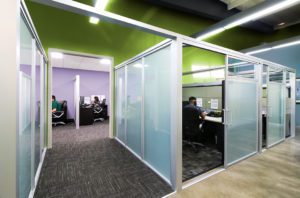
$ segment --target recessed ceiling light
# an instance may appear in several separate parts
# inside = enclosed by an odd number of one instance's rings
[[[98,24],[100,20],[99,19],[99,18],[94,17],[90,17],[89,22],[93,24]]]
[[[59,52],[51,52],[51,57],[55,59],[62,59],[63,57],[63,53]]]
[[[99,62],[102,64],[106,65],[110,65],[111,64],[111,60],[109,59],[103,58],[105,59],[101,59]]]
[[[101,11],[105,10],[105,8],[109,0],[97,0],[95,6],[95,8]],[[99,18],[95,17],[90,17],[90,18],[89,22],[93,24],[98,24],[100,20]]]

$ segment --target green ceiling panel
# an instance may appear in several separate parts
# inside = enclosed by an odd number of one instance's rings
[[[115,58],[116,65],[156,44],[165,39],[151,34],[109,23],[102,21],[97,25],[90,24],[88,17],[68,12],[58,9],[38,4],[30,1],[26,1],[30,13],[45,50],[48,51],[48,48],[58,48],[68,50],[94,54],[111,56]],[[110,0],[105,10],[121,15],[186,35],[191,35],[214,23],[214,21],[209,20],[193,15],[176,11],[147,3],[141,0]],[[206,41],[232,49],[238,50],[258,45],[263,42],[286,38],[294,35],[298,35],[300,31],[300,25],[277,32],[271,35],[268,35],[242,28],[234,28],[211,38]],[[90,5],[94,4],[92,0],[79,0],[78,2],[84,3]]]

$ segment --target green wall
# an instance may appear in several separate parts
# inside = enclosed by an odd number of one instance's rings
[[[195,47],[189,46],[185,46],[182,51],[183,51],[182,61],[183,71],[184,72],[192,71],[192,65],[210,67],[220,66],[224,66],[225,64],[225,55],[207,50],[202,49]],[[183,83],[183,84],[187,84],[205,82],[213,82],[218,81],[216,80],[218,79],[209,77],[203,78],[199,78],[195,76],[192,74],[188,75],[184,75],[182,79]],[[198,68],[201,69],[203,68]]]
[[[132,29],[109,23],[102,21],[97,25],[89,24],[88,17],[79,15],[54,8],[42,5],[26,0],[26,3],[43,45],[46,51],[50,48],[58,48],[68,50],[101,55],[114,56],[116,65],[125,60],[162,41],[164,38]],[[191,35],[202,30],[207,27],[216,22],[186,13],[177,12],[173,10],[150,4],[141,0],[110,0],[106,10],[124,16],[180,33],[186,35]],[[269,35],[246,29],[237,27],[215,36],[206,41],[232,49],[238,50],[258,45],[265,41],[271,41],[286,38],[300,33],[300,25],[298,25]],[[92,0],[80,0],[80,2],[93,5]]]

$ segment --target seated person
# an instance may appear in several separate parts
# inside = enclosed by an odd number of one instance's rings
[[[94,102],[93,105],[95,110],[100,111],[101,109],[101,104],[99,99],[96,95],[94,98]]]
[[[106,101],[105,97],[102,101],[101,105],[102,107],[106,106]]]
[[[189,104],[185,106],[183,110],[192,109],[197,109],[199,113],[199,120],[201,116],[202,120],[204,120],[206,115],[206,114],[201,108],[197,106],[196,98],[192,96],[190,97],[189,98]]]
[[[56,98],[53,94],[52,97],[52,112],[61,111],[61,106],[56,100]]]

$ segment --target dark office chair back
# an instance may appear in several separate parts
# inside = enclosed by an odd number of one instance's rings
[[[183,108],[183,135],[192,136],[197,136],[200,131],[199,126],[201,122],[199,118],[200,114],[198,110],[197,109],[192,107],[187,107],[187,106]]]

